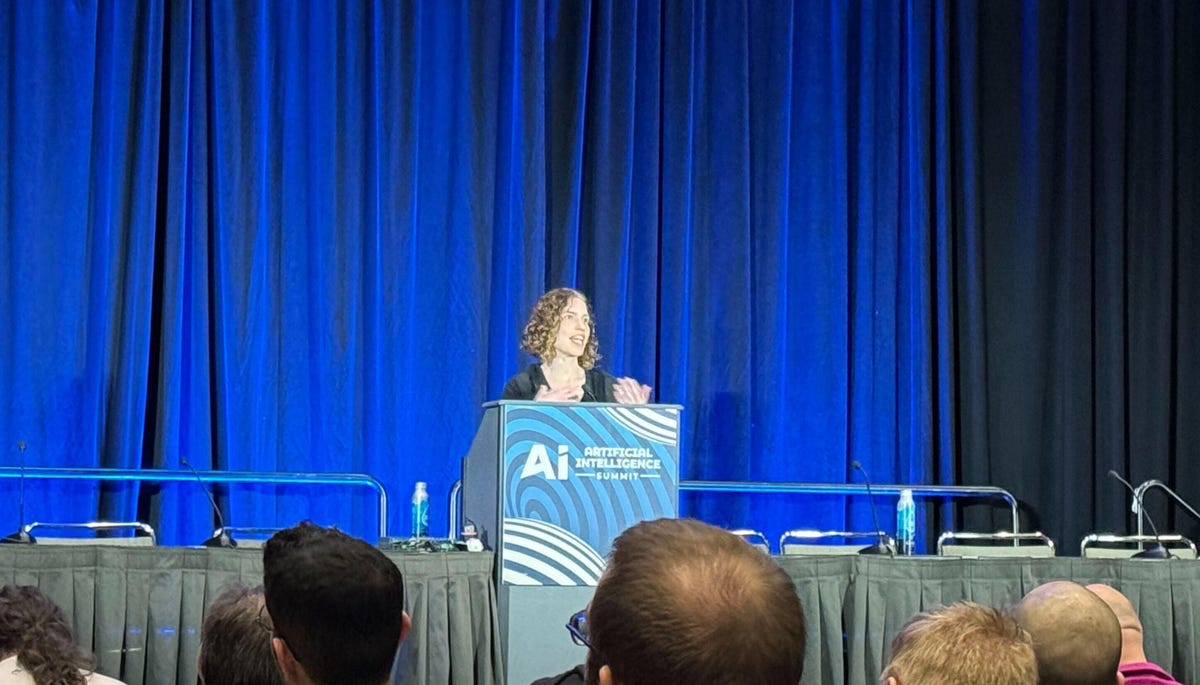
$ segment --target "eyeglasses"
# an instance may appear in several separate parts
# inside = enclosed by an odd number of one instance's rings
[[[592,649],[589,639],[587,612],[586,608],[571,615],[566,624],[566,627],[574,643]]]

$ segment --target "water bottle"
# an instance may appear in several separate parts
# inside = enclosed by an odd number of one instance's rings
[[[916,533],[916,508],[911,488],[901,490],[896,512],[896,533],[899,555],[913,555]]]
[[[428,514],[429,500],[426,482],[417,482],[414,489],[412,497],[412,537],[417,538],[426,537],[428,534]]]

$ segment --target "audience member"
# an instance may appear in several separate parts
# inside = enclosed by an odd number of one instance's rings
[[[197,666],[200,679],[204,685],[281,685],[282,681],[272,650],[272,625],[265,607],[263,591],[261,587],[251,589],[237,583],[223,590],[209,607],[206,613],[201,634],[201,646]]]
[[[1180,685],[1166,671],[1156,664],[1149,661],[1144,651],[1143,628],[1137,613],[1128,598],[1119,591],[1103,583],[1085,586],[1107,604],[1116,616],[1121,629],[1122,643],[1119,670],[1124,677],[1126,685]]]
[[[600,580],[583,622],[573,621],[574,634],[589,647],[586,668],[588,685],[661,685],[665,683],[703,683],[707,685],[795,685],[801,677],[805,650],[804,616],[791,578],[771,559],[732,534],[694,520],[662,519],[633,525],[614,541],[610,562]]]
[[[119,681],[94,672],[95,657],[75,644],[71,627],[61,609],[36,587],[7,585],[0,589],[0,685],[120,685]]]
[[[1012,616],[1000,610],[971,602],[960,602],[918,613],[906,623],[892,641],[892,660],[884,670],[881,681],[889,685],[1038,685],[1038,671],[1031,639],[1028,633],[1018,625]]]
[[[531,685],[585,685],[586,681],[586,667],[583,665],[579,665],[563,673],[535,680]]]
[[[1121,648],[1121,630],[1115,615],[1099,597],[1074,582],[1054,581],[1034,588],[1017,605],[1015,613],[1017,620],[1031,635],[1038,665],[1039,681],[1042,685],[1118,685],[1124,681],[1118,670]]]
[[[306,522],[274,534],[265,545],[263,555],[265,603],[274,625],[273,650],[284,682],[290,685],[380,685],[387,682],[398,647],[407,635],[411,625],[404,608],[404,586],[400,570],[382,553],[364,541],[334,530]]]

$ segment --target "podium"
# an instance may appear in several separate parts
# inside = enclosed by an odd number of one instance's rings
[[[678,516],[680,405],[640,405],[503,401],[484,404],[484,415],[463,467],[463,517],[495,552],[500,627],[508,682],[517,685],[570,669],[586,659],[586,649],[573,644],[564,626],[568,617],[589,603],[615,537],[638,521]]]

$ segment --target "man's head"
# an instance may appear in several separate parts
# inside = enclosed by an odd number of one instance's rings
[[[1031,634],[1042,685],[1110,685],[1124,681],[1117,671],[1121,648],[1121,631],[1115,615],[1101,599],[1078,584],[1065,581],[1056,581],[1041,585],[1029,592],[1015,608],[1016,620]]]
[[[587,613],[590,652],[587,661],[588,685],[632,685],[673,683],[796,685],[802,672],[805,647],[804,616],[791,579],[770,558],[732,534],[694,520],[663,519],[635,524],[614,541],[610,564],[602,576]]]
[[[1038,673],[1031,637],[1010,615],[1000,610],[970,602],[960,602],[916,614],[904,626],[892,641],[892,660],[885,669],[881,681],[889,685],[1037,685]]]
[[[1120,664],[1148,662],[1144,650],[1143,628],[1137,613],[1129,599],[1119,591],[1107,585],[1101,584],[1091,584],[1085,588],[1095,594],[1108,605],[1115,615],[1121,628],[1122,644]]]
[[[223,590],[208,608],[202,629],[198,671],[204,685],[276,685],[282,683],[272,650],[272,625],[265,607],[262,587],[250,589],[237,583]]]
[[[411,623],[404,609],[404,585],[399,569],[372,545],[333,529],[306,523],[276,533],[265,545],[263,556],[265,601],[274,625],[273,649],[285,683],[312,683],[316,685],[378,685],[387,681],[398,645],[406,636]]]

